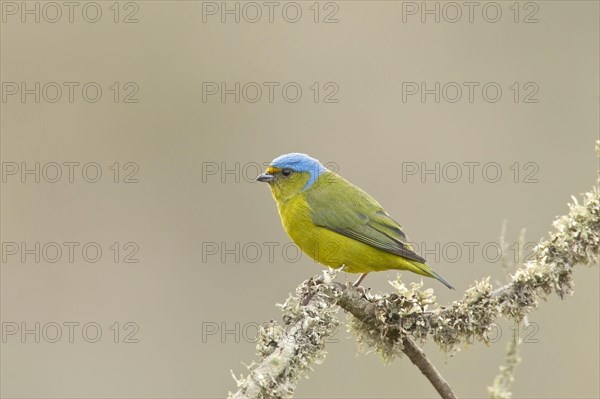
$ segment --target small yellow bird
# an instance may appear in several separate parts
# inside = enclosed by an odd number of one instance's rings
[[[289,153],[274,159],[266,171],[258,176],[256,180],[268,183],[275,199],[284,229],[301,250],[320,263],[335,268],[345,265],[344,271],[352,273],[363,273],[354,285],[358,285],[368,272],[394,269],[410,271],[425,276],[437,279],[449,288],[454,289],[448,282],[426,265],[425,259],[415,253],[400,225],[367,193],[326,168],[317,160],[305,154],[297,153]]]

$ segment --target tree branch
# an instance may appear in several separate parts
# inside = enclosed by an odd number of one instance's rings
[[[252,398],[292,398],[298,379],[309,372],[313,363],[320,363],[325,357],[325,340],[336,332],[341,323],[335,316],[337,312],[336,295],[325,295],[314,288],[318,286],[325,287],[337,273],[325,273],[316,279],[311,278],[296,288],[296,295],[290,296],[282,306],[284,326],[280,326],[272,321],[260,327],[257,351],[261,359],[260,363],[253,363],[248,366],[250,373],[247,377],[238,379],[234,376],[238,386],[238,391],[228,396],[233,399]]]
[[[415,364],[430,382],[443,399],[456,399],[456,396],[449,385],[434,366],[427,358],[424,352],[416,344],[410,337],[404,337],[403,342],[403,347],[402,351],[406,354],[413,364]]]

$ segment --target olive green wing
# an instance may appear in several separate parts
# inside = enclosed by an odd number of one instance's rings
[[[380,205],[367,193],[338,176],[331,174],[331,176],[323,176],[329,178],[328,184],[315,184],[307,191],[306,198],[311,211],[312,220],[315,224],[387,252],[392,253],[417,262],[425,263],[425,259],[415,253],[410,245],[406,236],[402,230],[400,224],[390,217]]]

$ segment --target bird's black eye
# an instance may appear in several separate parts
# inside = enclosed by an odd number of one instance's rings
[[[292,170],[287,168],[284,169],[283,168],[281,172],[283,176],[287,177],[291,175],[292,174]]]

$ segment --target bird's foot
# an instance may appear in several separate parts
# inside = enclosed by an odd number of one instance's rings
[[[360,284],[364,279],[366,277],[368,273],[363,273],[357,280],[353,285],[353,287],[359,287]]]

